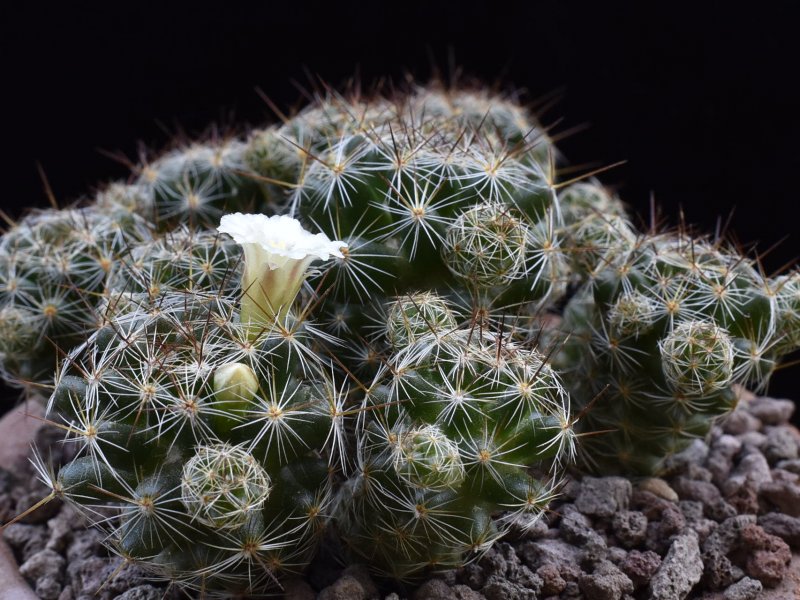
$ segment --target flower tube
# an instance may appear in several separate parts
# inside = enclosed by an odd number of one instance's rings
[[[341,250],[346,244],[340,241],[332,241],[323,233],[313,234],[303,228],[299,221],[284,215],[268,217],[262,214],[233,213],[222,216],[218,232],[229,234],[244,250],[244,270],[242,281],[241,321],[248,326],[250,337],[256,337],[259,333],[285,317],[306,276],[309,265],[315,260],[327,260],[332,256],[343,258]]]

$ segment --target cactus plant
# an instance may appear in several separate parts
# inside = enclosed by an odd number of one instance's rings
[[[396,579],[412,579],[426,568],[451,568],[479,555],[523,516],[528,527],[541,516],[558,487],[564,466],[571,460],[576,446],[567,395],[556,373],[536,350],[490,332],[480,333],[466,326],[454,326],[453,311],[441,297],[420,294],[395,300],[385,334],[393,350],[368,391],[358,422],[356,472],[342,488],[338,525],[342,537],[355,552],[381,573]],[[528,467],[539,467],[539,476],[533,476]],[[505,514],[500,520],[491,518],[504,510]]]
[[[482,92],[420,88],[396,99],[348,99],[332,93],[280,126],[251,132],[246,142],[233,138],[183,144],[158,158],[136,165],[131,183],[111,183],[83,210],[111,214],[115,219],[142,220],[169,237],[175,228],[187,227],[190,235],[208,228],[225,212],[260,210],[286,210],[332,237],[348,242],[348,248],[328,277],[332,279],[320,311],[319,324],[333,334],[341,333],[341,312],[373,316],[391,295],[429,287],[451,289],[474,305],[486,304],[488,298],[500,297],[499,304],[526,301],[545,304],[563,294],[569,273],[558,251],[556,208],[552,169],[553,145],[533,117],[514,102]],[[465,256],[441,246],[461,235],[484,225],[467,219],[470,212],[485,204],[504,214],[505,221],[518,224],[511,239],[515,273],[500,273],[475,285],[474,276],[459,274],[453,256]],[[13,260],[8,273],[9,285],[0,291],[0,301],[14,308],[2,312],[2,329],[8,332],[9,351],[27,342],[29,320],[42,318],[14,302],[17,260]],[[65,353],[90,331],[83,326],[71,336],[39,334],[52,356]],[[69,304],[95,307],[88,299],[108,295],[105,283],[91,287],[81,285],[83,302]],[[368,333],[354,318],[344,333],[356,347]],[[8,376],[31,377],[6,350]],[[81,308],[82,315],[70,315],[69,323],[93,324],[97,315]],[[33,260],[31,280],[42,281],[40,264]],[[55,361],[48,359],[37,367],[41,375],[52,368]],[[130,260],[141,261],[151,250],[139,248]],[[148,241],[152,235],[128,240],[125,247]],[[18,322],[26,325],[14,335],[10,334]],[[44,249],[32,251],[37,257],[50,253]],[[63,214],[52,210],[52,218],[65,218]],[[12,245],[13,232],[6,236],[7,245]]]
[[[310,559],[332,505],[334,482],[341,458],[343,404],[346,394],[321,353],[318,339],[292,304],[311,260],[339,253],[340,243],[291,230],[247,228],[251,219],[238,214],[221,226],[247,248],[242,284],[244,299],[198,282],[195,288],[136,291],[107,316],[107,323],[71,353],[60,372],[49,408],[70,442],[77,444],[78,456],[62,468],[55,483],[62,497],[74,504],[107,533],[106,543],[118,554],[188,588],[229,597],[233,593],[259,595],[268,591],[282,573],[299,571]],[[281,308],[261,305],[263,287],[253,290],[252,274],[284,287]],[[112,518],[98,516],[107,507],[117,509]],[[247,298],[249,318],[242,313]]]
[[[565,235],[580,265],[573,270],[580,277],[577,291],[565,307],[561,325],[563,346],[555,359],[577,408],[588,408],[579,429],[606,432],[587,439],[582,451],[589,467],[602,472],[649,474],[662,472],[666,465],[664,459],[708,432],[714,418],[733,410],[738,400],[737,385],[763,389],[782,355],[797,347],[797,325],[794,298],[797,273],[772,279],[761,274],[756,263],[721,241],[711,241],[683,233],[637,234],[620,210],[619,204],[599,187],[581,183],[579,188],[563,190],[561,200],[563,212],[572,216]]]
[[[169,229],[177,224],[209,228],[214,227],[223,213],[238,210],[261,211],[266,208],[268,198],[260,177],[249,168],[246,156],[248,148],[242,141],[235,139],[212,139],[205,143],[190,143],[166,153],[152,161],[145,161],[136,168],[137,176],[133,183],[115,190],[118,196],[128,198],[135,211],[163,229]]]
[[[120,261],[122,266],[114,271],[106,286],[108,296],[118,293],[143,294],[155,298],[166,292],[199,291],[229,296],[237,292],[240,284],[242,261],[241,253],[235,242],[216,232],[182,226],[154,238],[131,247],[129,252]]]
[[[32,212],[3,235],[0,246],[0,370],[5,381],[36,391],[36,384],[49,382],[63,352],[80,342],[95,325],[98,318],[96,310],[109,279],[132,246],[151,239],[151,228],[140,216],[116,210],[116,205],[109,205],[62,210],[51,209]]]
[[[359,346],[369,335],[370,319],[357,316],[372,315],[374,320],[389,297],[427,289],[455,293],[476,307],[492,298],[496,307],[517,303],[547,305],[564,293],[570,270],[559,250],[560,218],[556,201],[553,167],[554,147],[536,120],[514,102],[480,93],[421,88],[392,101],[380,98],[368,101],[331,94],[278,127],[254,132],[250,138],[250,166],[264,177],[286,181],[284,195],[287,210],[306,224],[347,242],[349,249],[326,276],[334,280],[320,310],[326,322]]]
[[[560,249],[561,218],[555,192],[552,146],[533,117],[511,102],[463,91],[445,92],[421,89],[399,100],[366,102],[330,95],[279,127],[251,135],[252,167],[266,177],[288,181],[285,193],[289,213],[349,244],[332,269],[310,283],[333,281],[315,309],[327,331],[350,341],[351,352],[338,357],[348,372],[374,380],[367,391],[355,436],[359,449],[355,476],[347,482],[339,528],[348,545],[386,575],[411,578],[427,566],[452,566],[488,547],[508,526],[490,519],[498,510],[541,512],[559,480],[557,475],[540,481],[526,476],[524,465],[567,462],[573,447],[568,403],[546,361],[515,324],[563,296],[571,276],[567,257]],[[461,404],[459,386],[465,385],[483,398]],[[464,312],[476,335],[456,326],[458,312]],[[510,394],[514,383],[533,388],[518,398]],[[498,452],[478,465],[475,452]],[[409,474],[425,472],[419,481]],[[407,369],[412,383],[400,375]],[[449,363],[452,373],[439,372]]]
[[[111,184],[83,209],[34,213],[4,236],[0,249],[0,349],[7,378],[48,380],[58,355],[67,353],[48,406],[53,419],[80,451],[51,481],[54,494],[68,499],[107,533],[107,543],[117,553],[187,587],[221,595],[267,593],[280,575],[305,566],[330,516],[350,550],[386,576],[413,580],[425,567],[450,568],[478,555],[514,524],[535,522],[555,493],[566,464],[580,451],[584,466],[603,472],[652,473],[736,404],[736,385],[763,386],[782,355],[800,344],[800,275],[767,278],[752,261],[721,242],[677,233],[638,232],[619,200],[591,179],[570,185],[556,181],[557,150],[536,119],[513,100],[484,92],[430,87],[389,98],[347,97],[330,92],[280,125],[251,131],[247,138],[191,142],[137,167],[130,182]],[[309,268],[315,259],[329,261],[324,269]]]
[[[104,319],[102,312],[110,288],[119,289],[118,267],[122,262],[150,260],[149,252],[160,253],[162,260],[166,252],[177,251],[175,237],[200,235],[215,224],[223,212],[250,208],[263,209],[269,203],[265,184],[260,176],[248,169],[244,157],[245,143],[234,139],[190,144],[137,167],[133,183],[114,183],[101,190],[93,200],[78,208],[38,210],[25,217],[5,234],[0,245],[0,359],[0,375],[8,382],[34,392],[42,386],[50,384],[58,361],[75,345],[83,341]],[[220,247],[215,259],[221,259],[226,251]],[[202,269],[202,257],[197,256],[197,268]],[[166,234],[166,241],[159,239],[158,231]],[[191,275],[201,284],[203,275]],[[166,261],[159,268],[169,270]],[[141,272],[138,278],[153,276]],[[158,245],[172,247],[168,251]]]

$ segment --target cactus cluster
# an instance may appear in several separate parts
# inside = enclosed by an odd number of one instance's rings
[[[678,233],[630,235],[631,231],[617,215],[597,213],[595,232],[605,226],[620,234],[603,247],[599,261],[594,250],[582,257],[593,256],[586,266],[586,280],[565,306],[561,327],[564,342],[554,360],[569,387],[574,405],[581,407],[591,406],[580,424],[583,431],[606,431],[585,441],[584,452],[592,468],[605,472],[651,474],[664,468],[663,458],[686,447],[692,438],[706,435],[713,419],[735,408],[739,385],[763,390],[782,355],[797,347],[797,324],[792,300],[797,273],[772,279],[762,274],[755,263],[722,243]]]
[[[165,230],[180,224],[206,228],[214,228],[222,215],[231,210],[246,210],[250,212],[261,212],[266,209],[269,197],[258,176],[247,165],[248,146],[238,139],[212,139],[205,143],[188,143],[164,154],[156,159],[139,165],[135,170],[137,176],[132,184],[112,187],[116,203],[126,203],[134,211]]]
[[[108,282],[132,246],[151,240],[151,227],[144,219],[110,204],[63,210],[52,209],[33,211],[2,236],[0,244],[0,371],[7,382],[22,386],[50,381],[63,352],[80,342],[96,325],[98,318],[97,307]]]
[[[370,386],[357,427],[357,472],[344,486],[339,529],[344,540],[373,567],[397,579],[407,578],[427,567],[446,568],[462,564],[464,554],[482,552],[522,515],[529,526],[542,515],[558,486],[560,470],[574,455],[574,439],[567,395],[557,375],[537,351],[497,334],[477,331],[455,321],[454,312],[444,299],[428,293],[397,299],[385,332],[392,350]],[[529,467],[539,468],[538,477],[531,476]],[[493,521],[492,516],[505,511],[504,517]]]
[[[511,100],[480,92],[418,89],[393,101],[350,99],[332,94],[281,125],[251,134],[250,167],[265,179],[284,182],[282,193],[286,210],[306,225],[347,243],[347,249],[328,271],[310,279],[311,286],[324,285],[325,294],[316,311],[321,327],[348,342],[348,368],[365,379],[373,376],[388,348],[375,332],[386,319],[385,310],[395,297],[429,290],[441,294],[490,329],[503,320],[533,314],[564,296],[570,279],[570,268],[560,244],[561,217],[557,203],[554,164],[556,153],[551,140],[533,116]]]
[[[106,313],[105,324],[71,352],[62,369],[47,411],[59,415],[68,442],[77,445],[77,457],[60,470],[54,484],[63,498],[72,502],[106,531],[106,542],[116,553],[190,589],[258,595],[284,573],[301,571],[310,559],[333,507],[335,478],[341,470],[342,415],[347,387],[339,388],[329,362],[321,358],[320,341],[297,315],[289,312],[272,326],[254,328],[252,322],[241,318],[238,297],[222,288],[204,287],[191,277],[184,277],[196,287],[121,294],[114,310]],[[119,513],[114,519],[97,519],[98,513],[111,503]],[[201,235],[197,241],[203,259],[209,246]],[[167,274],[170,281],[189,272],[185,270]],[[136,281],[141,269],[126,273]]]
[[[750,259],[723,243],[679,233],[639,232],[620,201],[593,180],[559,182],[554,141],[536,119],[510,96],[429,86],[390,98],[345,96],[330,92],[279,125],[254,130],[245,138],[189,143],[137,167],[129,183],[112,183],[83,208],[34,212],[11,228],[0,243],[0,360],[7,380],[48,384],[62,356],[48,405],[49,417],[78,448],[78,456],[48,480],[56,494],[73,503],[106,532],[110,549],[170,580],[205,593],[261,595],[270,591],[282,573],[299,571],[309,562],[327,525],[378,573],[409,580],[427,568],[450,568],[478,555],[514,525],[533,523],[556,493],[565,468],[578,455],[585,468],[634,474],[659,472],[667,456],[709,430],[711,420],[736,406],[737,385],[763,386],[782,355],[800,345],[800,275],[767,278]]]

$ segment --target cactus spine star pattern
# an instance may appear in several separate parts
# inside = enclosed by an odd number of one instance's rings
[[[151,229],[145,221],[136,215],[115,212],[112,207],[87,207],[78,209],[34,211],[14,226],[0,240],[0,360],[2,377],[15,385],[30,386],[39,382],[50,382],[60,356],[57,348],[67,350],[81,341],[96,324],[98,317],[96,308],[109,280],[132,245],[150,241]]]

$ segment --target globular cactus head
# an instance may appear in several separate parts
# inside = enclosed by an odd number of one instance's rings
[[[35,392],[37,385],[51,383],[53,373],[61,354],[82,340],[95,326],[97,319],[96,311],[109,280],[131,246],[151,239],[151,228],[139,217],[132,214],[118,214],[99,207],[60,210],[52,209],[31,212],[3,235],[0,246],[0,326],[3,330],[0,340],[0,369],[5,380]]]
[[[539,309],[558,301],[570,280],[569,263],[560,246],[560,220],[554,183],[552,144],[531,114],[511,99],[502,99],[483,92],[419,88],[393,98],[344,97],[332,92],[278,127],[253,132],[249,139],[249,165],[275,186],[290,214],[309,226],[319,228],[331,239],[343,240],[348,246],[326,275],[328,292],[318,308],[320,325],[358,345],[370,337],[370,315],[389,298],[424,290],[457,295],[476,305],[492,297],[497,307],[533,303]],[[353,360],[347,367],[355,373],[360,366]],[[312,286],[322,281],[311,277]]]
[[[324,342],[295,310],[293,297],[282,320],[259,319],[257,331],[250,320],[242,320],[239,305],[244,289],[235,295],[198,285],[191,289],[163,291],[157,298],[141,293],[106,319],[108,323],[72,352],[61,370],[49,408],[78,449],[78,456],[60,470],[57,483],[65,499],[80,508],[94,524],[106,531],[108,544],[115,552],[185,587],[225,596],[241,593],[257,596],[268,592],[283,573],[300,571],[310,560],[332,507],[334,481],[341,464],[346,387],[335,383],[332,363],[324,357]],[[244,272],[270,271],[295,291],[306,275],[295,268],[298,261],[306,267],[315,249],[303,244],[304,237],[285,238],[282,249],[270,244],[270,232],[262,230],[262,238],[241,242],[261,245],[270,256],[248,257]],[[118,518],[96,518],[98,508],[117,510]],[[240,215],[239,224],[261,220]]]
[[[457,446],[436,425],[428,425],[402,432],[397,438],[394,450],[394,468],[399,478],[410,485],[425,490],[440,490],[458,486],[465,477],[465,469]]]
[[[125,265],[115,271],[107,286],[111,292],[142,293],[155,297],[167,292],[194,290],[230,295],[239,289],[242,264],[241,252],[236,243],[217,232],[179,227],[151,241],[139,244],[131,248],[129,253],[120,261]]]
[[[776,329],[779,333],[779,338],[776,343],[779,353],[791,352],[800,345],[800,272],[795,271],[789,275],[780,276],[774,279],[770,293],[774,295],[777,308],[776,323]]]
[[[565,236],[570,250],[584,265],[574,268],[579,286],[564,309],[554,362],[562,372],[576,406],[587,409],[579,424],[580,431],[605,431],[586,438],[582,453],[587,467],[596,471],[647,474],[662,472],[667,456],[686,447],[693,437],[707,434],[715,418],[732,410],[737,404],[737,385],[763,388],[782,354],[796,347],[793,323],[792,285],[795,275],[771,279],[763,276],[755,264],[731,247],[682,234],[636,234],[620,212],[619,205],[600,189],[593,193],[584,183],[576,190],[567,189],[560,195],[560,206],[574,224],[566,226]],[[603,230],[606,241],[597,245],[585,237],[587,223],[598,231]],[[587,198],[595,198],[597,212],[591,212]]]
[[[427,568],[450,568],[481,554],[523,514],[535,520],[542,512],[556,489],[564,465],[572,458],[575,442],[566,391],[545,358],[530,346],[496,335],[472,330],[462,321],[457,328],[428,331],[392,350],[369,390],[359,417],[356,437],[358,445],[354,473],[340,495],[338,527],[349,548],[384,576],[411,580]],[[541,469],[539,478],[531,477],[527,467],[535,465]],[[504,519],[492,520],[498,511],[509,511]]]
[[[658,305],[654,299],[641,292],[631,291],[620,294],[609,308],[608,313],[608,322],[613,332],[623,338],[632,336],[637,337],[644,334],[653,327],[657,319]]]
[[[260,510],[271,492],[271,480],[265,469],[246,448],[222,444],[198,446],[194,455],[184,464],[181,481],[181,501],[194,520],[216,529],[235,529],[244,525],[250,516]]]
[[[209,228],[215,226],[222,214],[234,211],[259,212],[265,208],[267,201],[264,187],[258,175],[249,168],[247,158],[248,144],[236,139],[213,139],[206,143],[192,143],[166,153],[151,162],[144,162],[137,168],[138,176],[124,193],[117,189],[117,194],[133,199],[137,212],[162,228],[168,229],[180,224]]]
[[[0,309],[0,354],[6,357],[6,364],[15,359],[13,357],[22,355],[39,342],[38,338],[40,334],[38,330],[42,325],[41,321],[34,312],[22,306],[16,306],[11,304]]]
[[[578,280],[595,277],[609,266],[620,255],[628,252],[635,246],[638,236],[626,213],[624,206],[619,199],[612,195],[597,183],[584,182],[573,184],[562,189],[559,194],[559,202],[564,228],[562,234],[565,239],[565,246],[570,256],[570,263]]]
[[[702,397],[711,395],[729,387],[733,378],[734,354],[734,347],[729,335],[722,329],[713,323],[700,321],[691,321],[678,324],[659,343],[665,379],[672,389],[690,396]]]
[[[276,128],[268,128],[251,133],[244,154],[244,160],[253,172],[259,174],[260,180],[277,188],[273,193],[280,192],[282,183],[296,180],[300,172],[309,159],[304,150],[304,145],[287,143],[287,139]]]
[[[624,205],[619,198],[613,195],[596,180],[587,180],[589,181],[575,183],[561,189],[559,195],[562,216],[566,226],[572,226],[588,218],[599,215],[607,217],[627,217],[627,212]]]
[[[448,302],[443,298],[432,292],[420,292],[394,298],[389,304],[386,313],[384,334],[391,347],[402,348],[425,336],[444,334],[456,328],[456,313]]]
[[[447,266],[458,277],[478,287],[490,287],[521,278],[525,275],[526,249],[529,235],[527,227],[524,222],[513,215],[511,207],[493,204],[481,204],[463,212],[448,228],[442,251]]]

